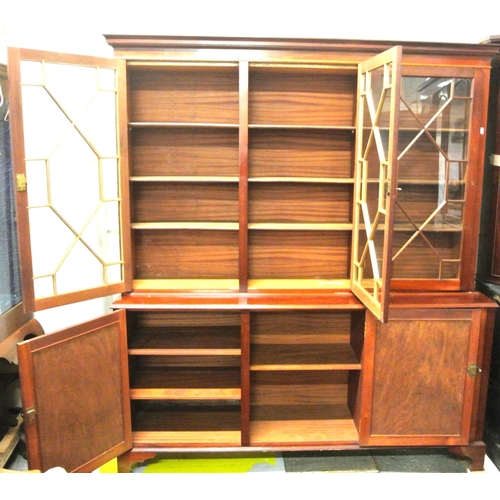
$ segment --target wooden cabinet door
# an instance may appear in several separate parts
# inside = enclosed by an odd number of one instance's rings
[[[478,360],[478,350],[483,310],[477,309],[391,309],[391,321],[383,325],[368,313],[366,338],[364,347],[362,413],[360,428],[360,444],[373,446],[455,445],[468,443],[472,417],[476,371],[474,367]]]
[[[122,453],[130,449],[132,445],[125,312],[118,311],[69,329],[35,338],[18,344],[18,351],[23,409],[29,468],[43,471],[59,466],[70,472],[90,472]]]
[[[123,292],[131,290],[131,268],[128,211],[127,120],[125,70],[125,61],[14,48],[10,48],[8,56],[11,125],[12,129],[12,159],[17,181],[16,199],[20,248],[22,294],[25,310],[34,311]]]
[[[392,226],[397,175],[397,148],[398,113],[397,104],[400,98],[402,48],[397,46],[360,64],[358,71],[358,93],[356,133],[355,187],[353,217],[353,232],[351,274],[351,290],[378,319],[384,322],[387,318],[391,270]]]

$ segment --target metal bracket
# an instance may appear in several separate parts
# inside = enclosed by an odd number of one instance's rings
[[[28,425],[29,425],[35,422],[36,418],[36,410],[34,406],[27,408],[23,416],[24,422]]]
[[[18,192],[25,192],[27,189],[27,182],[25,174],[16,174],[16,188]]]
[[[470,364],[467,369],[467,372],[470,377],[474,378],[478,373],[482,372],[482,370],[483,369],[479,368],[477,364]]]

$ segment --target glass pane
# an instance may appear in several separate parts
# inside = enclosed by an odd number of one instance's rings
[[[120,217],[121,205],[119,183],[118,130],[116,119],[116,73],[113,69],[46,62],[40,63],[21,61],[26,165],[29,204],[30,234],[32,248],[35,297],[45,297],[118,283],[123,279]]]
[[[47,178],[47,164],[44,160],[39,161],[36,160],[32,161],[26,161],[26,176],[29,178],[31,183],[30,188],[27,193],[28,195],[28,204],[30,207],[37,206],[47,206],[49,203],[49,194]]]
[[[29,86],[23,88],[22,94],[23,106],[23,117],[25,156],[28,160],[49,159],[52,153],[58,146],[60,142],[71,129],[71,124],[42,87],[35,87]]]
[[[463,210],[465,199],[465,186],[468,157],[468,135],[472,90],[472,79],[413,77],[404,77],[400,109],[400,122],[398,166],[399,170],[395,214],[395,233],[399,233],[393,240],[393,278],[453,279],[459,276],[459,262],[462,239]]]
[[[119,164],[117,159],[101,159],[101,170],[103,190],[102,195],[104,200],[116,200],[120,197],[119,176]]]
[[[116,72],[112,69],[99,67],[97,71],[98,85],[99,90],[107,91],[106,90],[116,92]]]
[[[43,72],[43,63],[36,61],[21,61],[20,71],[21,83],[23,85],[43,85],[43,81],[44,77]]]
[[[104,279],[103,274],[103,266],[93,253],[80,241],[77,241],[74,247],[62,264],[56,275],[56,279],[57,291],[59,294],[77,291],[83,288],[94,288],[102,285]]]
[[[100,201],[99,182],[99,170],[98,159],[83,138],[73,129],[68,133],[49,159],[50,187],[51,201],[54,208],[72,229],[80,233],[99,205]]]
[[[44,90],[52,97],[54,105],[59,106],[72,122],[76,122],[81,115],[91,103],[97,92],[97,83],[96,68],[90,67],[61,64],[44,63]]]
[[[53,210],[49,207],[31,209],[29,213],[30,233],[32,252],[32,257],[33,273],[35,277],[55,274],[61,263],[76,241],[76,236]],[[58,243],[56,246],[54,242]]]
[[[118,214],[119,206],[118,202],[108,202],[100,205],[99,209],[90,220],[85,230],[81,236],[82,240],[102,262],[110,264],[120,262],[121,256],[119,234],[119,227],[116,223],[116,218]]]
[[[117,157],[117,126],[114,113],[116,105],[115,98],[115,94],[110,92],[100,92],[94,98],[85,111],[79,118],[77,122],[78,130],[95,149],[96,154],[100,157]]]

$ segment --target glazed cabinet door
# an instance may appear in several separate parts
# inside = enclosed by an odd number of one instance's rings
[[[68,472],[90,472],[132,447],[125,311],[119,311],[71,328],[48,335],[44,335],[18,344],[21,390],[29,469],[36,469],[43,472],[54,467],[62,467]]]
[[[404,309],[390,309],[391,321],[385,324],[376,321],[372,314],[368,314],[364,361],[363,403],[360,441],[361,445],[391,446],[450,445],[466,444],[469,439],[476,382],[479,340],[484,318],[482,309]]]
[[[392,263],[391,290],[428,291],[469,291],[474,289],[481,193],[484,164],[485,134],[487,111],[488,72],[484,68],[409,66],[403,66],[402,86],[398,114],[398,177],[395,197],[391,259]]]
[[[351,289],[372,313],[381,321],[385,321],[387,317],[389,298],[389,284],[392,262],[390,258],[393,212],[397,174],[397,106],[399,100],[402,51],[401,47],[395,47],[359,65],[358,74],[358,95],[356,129],[355,185],[353,219],[353,232],[351,274]]]
[[[125,237],[128,226],[128,175],[126,145],[126,122],[125,71],[123,62],[99,58],[9,48],[9,80],[13,164],[17,182],[17,210],[21,260],[23,301],[27,310],[38,310],[123,292],[129,289],[131,281],[125,262],[130,266],[130,245]]]

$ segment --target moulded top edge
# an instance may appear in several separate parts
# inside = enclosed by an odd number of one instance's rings
[[[147,35],[103,34],[106,40],[113,48],[128,49],[143,48],[156,49],[182,49],[193,48],[197,49],[210,48],[277,50],[321,50],[330,51],[334,50],[351,51],[382,51],[395,45],[402,45],[405,51],[415,52],[450,53],[462,52],[471,55],[471,51],[478,54],[497,54],[500,50],[496,44],[488,43],[478,43],[438,42],[383,40],[337,39],[313,38],[288,38],[232,37],[215,37]]]

